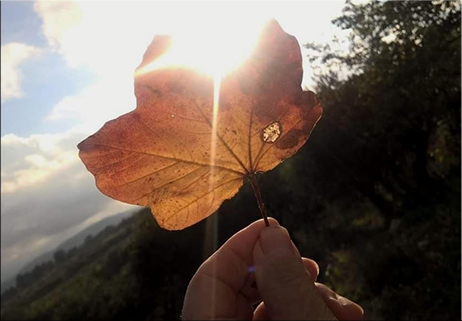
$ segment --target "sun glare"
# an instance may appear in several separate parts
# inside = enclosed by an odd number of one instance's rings
[[[214,177],[215,152],[218,138],[217,133],[220,87],[222,77],[236,68],[248,57],[256,44],[261,31],[267,18],[263,16],[253,15],[243,16],[228,10],[219,13],[208,10],[206,15],[197,16],[183,24],[183,28],[179,28],[172,32],[172,43],[170,49],[159,58],[136,71],[135,77],[158,69],[176,66],[186,66],[213,76],[214,82],[214,88],[210,161],[212,168],[210,175],[210,189],[213,185]],[[237,16],[241,17],[236,21]]]
[[[196,17],[193,22],[185,24],[183,29],[177,29],[173,35],[173,41],[171,47],[164,55],[142,69],[137,71],[137,75],[143,74],[157,69],[175,66],[187,66],[203,72],[213,76],[218,75],[224,75],[230,72],[237,67],[249,56],[256,43],[264,22],[263,18],[257,18],[236,20],[234,15],[218,14],[214,13],[206,16]],[[229,16],[233,16],[232,20]]]

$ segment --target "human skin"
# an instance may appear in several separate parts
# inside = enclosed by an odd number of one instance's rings
[[[301,257],[298,250],[290,239],[289,232],[270,217],[270,227],[265,227],[263,220],[256,221],[234,235],[219,249],[203,263],[191,280],[186,293],[182,315],[182,320],[340,320],[358,320],[363,318],[363,309],[355,303],[337,294],[324,285],[316,282],[320,270],[315,261]]]

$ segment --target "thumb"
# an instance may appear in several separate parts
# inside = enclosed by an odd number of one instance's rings
[[[253,260],[255,268],[256,283],[261,297],[264,302],[269,317],[273,320],[336,320],[324,302],[311,277],[303,265],[302,260],[298,251],[292,242],[286,229],[280,226],[272,226],[262,229],[259,239],[254,246],[253,255]]]

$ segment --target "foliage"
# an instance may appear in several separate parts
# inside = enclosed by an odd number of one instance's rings
[[[346,80],[339,80],[342,76],[331,72],[319,76],[318,94],[325,107],[324,119],[317,128],[306,157],[319,157],[324,159],[323,172],[316,176],[323,181],[318,191],[327,197],[329,191],[319,191],[331,178],[340,181],[338,185],[351,191],[338,191],[333,201],[337,204],[349,194],[358,194],[351,197],[347,208],[357,213],[353,223],[343,222],[352,227],[361,228],[373,223],[377,226],[369,229],[374,233],[359,238],[362,245],[353,240],[359,235],[350,235],[349,244],[334,250],[327,280],[346,294],[355,296],[373,316],[394,319],[451,319],[460,316],[460,98],[460,44],[460,3],[447,1],[433,2],[391,2],[356,5],[347,3],[343,16],[333,21],[341,27],[351,29],[351,52],[344,54],[328,51],[317,57],[328,63],[343,65],[354,71]],[[350,282],[349,267],[357,274]],[[345,225],[341,225],[342,230],[334,232],[345,234]],[[331,193],[336,190],[330,186]]]

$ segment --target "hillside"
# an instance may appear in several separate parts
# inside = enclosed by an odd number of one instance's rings
[[[125,218],[131,215],[134,211],[128,211],[122,213],[116,214],[101,220],[89,226],[80,232],[66,240],[59,245],[53,250],[45,253],[36,258],[22,268],[18,274],[23,274],[32,271],[35,266],[42,264],[53,259],[53,254],[59,250],[68,251],[74,247],[78,247],[82,245],[87,237],[91,237],[96,235],[103,230],[108,226],[113,226],[117,225]]]
[[[54,253],[59,250],[68,251],[75,247],[78,247],[82,245],[87,237],[93,237],[108,226],[114,226],[120,223],[125,218],[133,214],[133,210],[113,215],[101,220],[89,226],[75,235],[66,240],[60,244],[54,249],[44,253],[35,258],[24,266],[17,274],[24,274],[32,271],[37,266],[53,260]],[[2,294],[10,288],[16,286],[16,275],[1,284],[1,292]]]
[[[88,238],[83,246],[57,255],[58,261],[54,264],[50,262],[37,266],[33,271],[18,278],[18,287],[2,294],[1,319],[112,319],[116,317],[125,319],[156,318],[176,318],[183,299],[176,293],[184,293],[187,283],[202,260],[202,235],[205,224],[199,224],[182,232],[168,232],[159,229],[148,210],[144,210],[124,220],[116,227],[109,226],[92,238]]]

